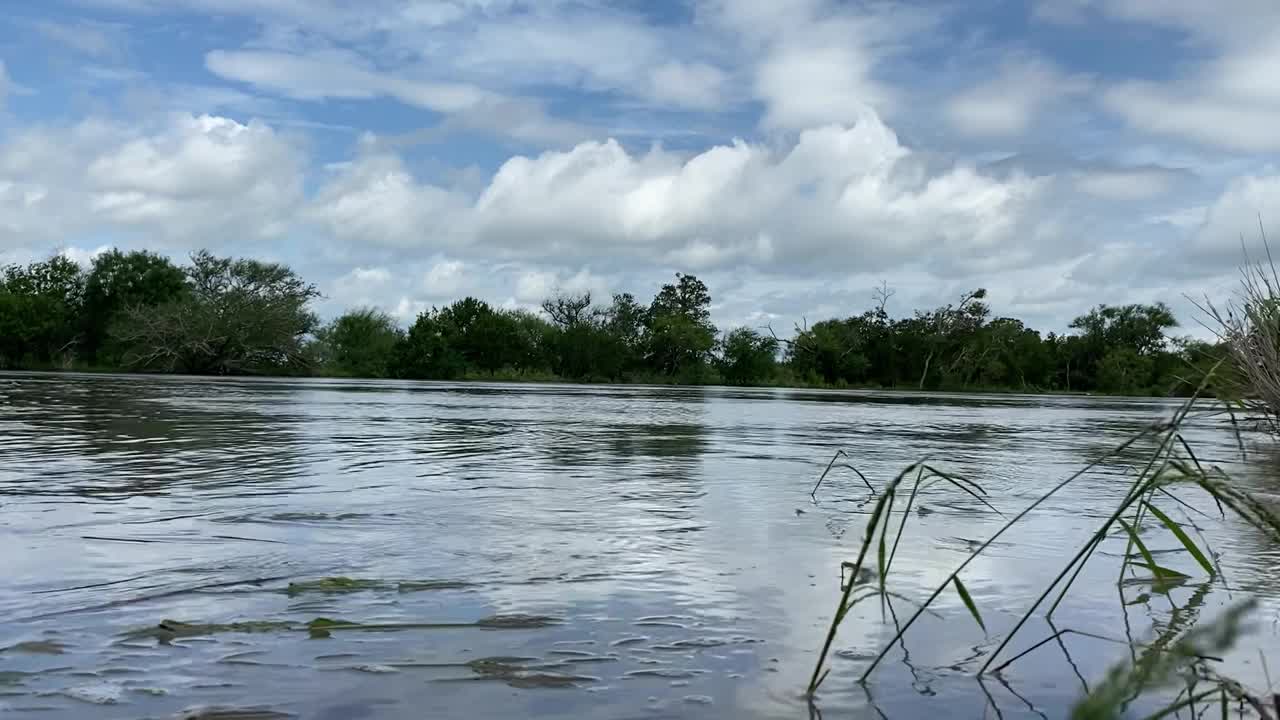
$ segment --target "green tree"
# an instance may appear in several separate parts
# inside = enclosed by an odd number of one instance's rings
[[[642,368],[647,343],[646,330],[648,310],[629,293],[620,293],[613,296],[611,305],[604,311],[603,320],[606,331],[619,352],[618,368],[620,373],[634,372]]]
[[[128,368],[206,374],[244,374],[277,373],[300,369],[305,364],[304,339],[316,329],[317,319],[307,306],[320,293],[286,266],[247,259],[218,258],[204,250],[193,255],[191,265],[185,268],[190,292],[179,298],[154,307],[133,307],[124,310],[108,332],[124,348],[123,359]]]
[[[55,256],[45,261],[32,263],[26,266],[11,265],[0,270],[0,365],[13,366],[53,363],[68,365],[74,360],[80,335],[78,320],[83,303],[84,274],[76,263],[63,256]]]
[[[649,362],[653,370],[668,375],[697,376],[705,366],[715,344],[716,328],[710,321],[711,297],[705,284],[692,275],[677,273],[677,283],[663,286],[650,305],[646,324]]]
[[[446,342],[462,356],[466,369],[491,373],[504,368],[519,368],[520,359],[528,356],[530,348],[524,346],[515,321],[509,314],[494,310],[488,303],[472,297],[468,297],[450,304],[439,312],[438,319],[444,324]]]
[[[1100,389],[1110,391],[1132,391],[1140,387],[1147,387],[1154,380],[1149,374],[1140,386],[1126,385],[1122,388],[1115,383],[1129,383],[1138,366],[1151,370],[1156,356],[1166,351],[1167,343],[1165,332],[1178,324],[1167,306],[1162,303],[1151,305],[1132,304],[1123,306],[1100,305],[1071,323],[1071,327],[1079,332],[1079,341],[1071,347],[1070,359],[1078,374],[1071,379],[1080,385],[1075,389]],[[1138,363],[1134,358],[1142,358],[1146,361]],[[1104,371],[1103,363],[1111,358]]]
[[[868,346],[857,317],[843,320],[833,319],[820,321],[798,333],[789,346],[788,358],[793,370],[799,377],[817,379],[829,384],[860,384],[865,382],[870,364],[865,351]]]
[[[394,352],[393,371],[397,377],[413,379],[453,379],[465,372],[465,361],[461,354],[450,345],[448,338],[451,329],[438,310],[433,309],[419,314],[415,321],[397,344]]]
[[[167,258],[148,251],[133,251],[126,253],[115,248],[96,257],[86,278],[82,322],[84,355],[95,362],[112,361],[114,354],[105,346],[110,325],[122,311],[132,308],[154,307],[182,297],[188,290],[185,273]]]
[[[721,353],[718,363],[722,379],[729,385],[756,385],[768,382],[776,373],[778,342],[775,338],[760,333],[750,328],[736,328],[727,334],[721,344]]]
[[[507,312],[515,330],[515,344],[521,353],[515,357],[514,367],[527,371],[544,372],[551,372],[555,363],[556,341],[555,327],[534,313],[522,310]]]
[[[344,376],[381,378],[389,376],[393,365],[394,354],[403,334],[392,318],[385,313],[373,308],[359,308],[345,313],[317,332],[317,339],[323,348],[326,371]]]
[[[1108,392],[1133,394],[1149,387],[1152,379],[1152,368],[1153,362],[1151,356],[1139,354],[1133,347],[1117,347],[1108,351],[1099,364],[1096,383],[1098,388]]]

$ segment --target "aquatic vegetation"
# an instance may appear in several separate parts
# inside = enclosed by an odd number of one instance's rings
[[[306,593],[327,593],[325,594],[356,592],[365,590],[384,589],[390,585],[382,581],[358,579],[338,576],[334,577],[326,577],[311,581],[293,582],[289,583],[286,591],[290,596]]]
[[[426,622],[387,623],[364,623],[320,617],[304,623],[289,621],[247,621],[224,623],[191,623],[167,619],[157,625],[125,632],[124,637],[132,639],[154,637],[163,645],[175,639],[226,633],[306,632],[317,638],[329,637],[333,631],[388,631],[475,628],[513,630],[542,628],[560,624],[560,619],[547,616],[522,614],[486,616],[473,622],[430,623]]]
[[[1174,486],[1200,491],[1213,501],[1223,518],[1229,512],[1267,534],[1274,541],[1280,541],[1280,519],[1261,502],[1231,482],[1220,468],[1203,466],[1181,432],[1197,400],[1198,392],[1167,421],[1153,424],[1066,478],[1004,523],[993,535],[980,543],[968,543],[969,554],[900,624],[894,614],[896,632],[864,668],[858,680],[865,683],[883,659],[943,592],[954,591],[976,624],[987,631],[982,612],[960,577],[966,567],[1041,504],[1106,461],[1147,440],[1156,444],[1119,502],[991,652],[987,652],[978,674],[997,673],[1041,646],[1074,630],[1059,631],[992,669],[1031,617],[1056,593],[1044,616],[1052,623],[1053,614],[1067,598],[1076,579],[1104,541],[1114,538],[1126,541],[1116,579],[1124,603],[1124,588],[1139,585],[1146,591],[1139,599],[1164,595],[1174,612],[1158,640],[1142,648],[1135,647],[1133,664],[1113,670],[1106,680],[1079,703],[1075,718],[1112,718],[1141,693],[1168,686],[1175,678],[1187,686],[1159,716],[1211,699],[1254,705],[1250,695],[1231,680],[1217,676],[1204,665],[1203,659],[1232,645],[1251,603],[1239,604],[1214,624],[1196,628],[1197,609],[1204,593],[1198,593],[1178,608],[1169,592],[1193,578],[1158,561],[1146,537],[1160,532],[1177,543],[1177,552],[1195,564],[1205,575],[1204,591],[1222,575],[1211,549],[1192,539],[1185,527],[1196,527],[1189,517],[1184,526],[1168,514],[1176,504],[1179,511],[1200,511],[1170,491]],[[877,500],[868,518],[856,560],[842,563],[842,584],[838,603],[806,690],[811,699],[831,671],[825,664],[839,628],[855,605],[869,598],[902,597],[888,590],[896,551],[921,490],[931,482],[944,482],[967,493],[995,512],[980,484],[920,462],[908,466],[873,496]],[[891,526],[895,511],[901,516],[895,532]],[[824,479],[841,454],[837,455],[822,473]],[[1254,708],[1263,718],[1272,716]]]
[[[291,596],[310,593],[321,594],[339,594],[365,591],[394,590],[404,593],[438,590],[463,589],[473,587],[473,583],[463,581],[431,579],[394,582],[370,579],[357,579],[341,576],[334,576],[307,581],[291,582],[284,591]]]

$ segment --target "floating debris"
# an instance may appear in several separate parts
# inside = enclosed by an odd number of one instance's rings
[[[132,638],[154,637],[162,644],[166,644],[177,638],[194,637],[223,633],[251,633],[288,631],[296,628],[296,624],[285,621],[251,621],[227,623],[189,623],[170,619],[166,619],[154,626],[125,633],[125,637]]]
[[[474,625],[479,627],[501,629],[518,629],[541,628],[556,625],[560,623],[559,619],[547,616],[520,614],[510,614],[508,615],[495,615],[478,620]]]

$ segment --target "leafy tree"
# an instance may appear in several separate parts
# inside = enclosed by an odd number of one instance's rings
[[[346,312],[317,333],[318,339],[324,349],[326,370],[342,375],[354,377],[388,377],[392,368],[394,353],[403,333],[390,316],[374,308],[360,308]]]
[[[555,337],[556,328],[536,314],[521,309],[507,313],[513,324],[515,330],[514,341],[520,352],[514,357],[514,367],[528,371],[550,372],[555,361],[556,346]]]
[[[192,256],[192,264],[184,269],[190,291],[180,298],[152,308],[136,307],[125,309],[108,333],[125,348],[123,359],[128,367],[160,371],[216,374],[278,373],[304,366],[303,339],[317,327],[317,319],[307,306],[320,293],[286,266],[247,259],[218,258],[203,250]]]
[[[687,376],[699,373],[704,366],[715,343],[716,329],[710,322],[710,309],[711,299],[707,286],[694,276],[677,273],[677,283],[663,286],[650,305],[646,324],[649,361],[653,370],[669,375],[683,374]]]
[[[693,275],[676,273],[677,283],[663,285],[652,302],[649,313],[653,316],[668,315],[680,315],[697,324],[709,325],[711,297],[707,286]]]
[[[1150,385],[1152,378],[1152,358],[1148,355],[1141,354],[1133,347],[1117,347],[1108,351],[1099,364],[1097,378],[1097,387],[1107,392],[1120,393],[1135,393]]]
[[[798,333],[789,346],[788,355],[793,368],[801,377],[817,378],[829,384],[856,384],[865,382],[870,363],[865,353],[866,341],[857,317],[844,320],[833,319],[821,321]]]
[[[630,372],[640,369],[643,362],[646,346],[646,327],[648,310],[629,293],[620,293],[613,296],[611,305],[603,312],[604,326],[609,336],[616,346],[619,354],[619,372]]]
[[[1133,304],[1122,306],[1100,305],[1071,323],[1071,327],[1079,331],[1079,339],[1070,358],[1083,376],[1082,389],[1115,390],[1114,384],[1129,377],[1133,369],[1130,355],[1120,354],[1111,359],[1104,375],[1103,362],[1117,350],[1131,350],[1135,357],[1152,358],[1165,351],[1167,339],[1164,333],[1178,324],[1166,304],[1160,303],[1154,305]]]
[[[753,385],[765,383],[772,378],[776,370],[776,358],[778,350],[778,341],[774,338],[760,333],[750,328],[738,328],[729,332],[722,341],[721,357],[719,359],[719,369],[724,382],[733,385]]]
[[[96,257],[86,278],[82,319],[83,337],[83,350],[86,357],[100,361],[109,360],[111,353],[104,354],[110,324],[126,309],[154,307],[181,297],[188,289],[184,272],[167,258],[148,251],[133,251],[126,253],[115,248]]]
[[[413,379],[452,379],[462,375],[465,369],[465,362],[460,352],[449,344],[450,325],[441,318],[440,311],[433,309],[431,311],[420,313],[405,335],[398,342],[393,355],[393,372],[397,377]]]
[[[447,342],[461,354],[467,367],[492,374],[502,368],[518,368],[521,358],[529,356],[530,348],[521,344],[523,339],[518,332],[517,324],[510,314],[496,311],[486,302],[468,296],[444,308],[439,314],[439,320],[445,325]]]
[[[17,366],[25,362],[45,363],[54,362],[69,363],[74,356],[79,336],[78,317],[83,305],[84,279],[82,271],[76,263],[63,256],[55,256],[47,260],[23,266],[11,265],[0,270],[0,364]]]

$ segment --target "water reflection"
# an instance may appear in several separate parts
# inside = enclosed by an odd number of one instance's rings
[[[1194,617],[1213,618],[1230,600],[1221,585],[1187,584],[1165,601],[1135,586],[1117,595],[1114,560],[1124,543],[1102,547],[1052,624],[1036,619],[1003,657],[1028,653],[982,684],[972,675],[1132,479],[1142,449],[1110,456],[1115,445],[1173,408],[1154,400],[643,387],[526,386],[431,383],[4,375],[0,381],[0,572],[0,708],[45,708],[45,717],[161,717],[192,706],[247,706],[314,717],[554,717],[1063,717],[1071,701],[1126,651],[1115,640],[1150,641]],[[1032,521],[974,560],[964,575],[991,633],[981,631],[950,592],[893,647],[866,688],[853,683],[914,608],[906,600],[861,605],[839,635],[832,674],[812,707],[801,696],[839,591],[841,572],[863,530],[870,494],[855,472],[832,473],[815,504],[808,492],[837,447],[877,486],[921,456],[981,482],[1000,511],[1014,513],[1079,466],[1100,460],[1100,467],[1037,509]],[[938,485],[920,499],[895,560],[895,586],[910,600],[925,595],[1003,521],[971,496]],[[1275,554],[1262,535],[1207,508],[1195,520],[1222,562],[1233,591],[1275,595]],[[1203,461],[1221,464],[1269,498],[1276,487],[1276,451],[1250,438],[1250,461],[1242,464],[1230,425],[1217,419],[1188,434]],[[1274,628],[1265,624],[1240,651],[1275,650]],[[554,617],[550,626],[495,625],[486,618]],[[334,631],[314,632],[317,618],[340,623]],[[1236,665],[1247,681],[1257,666]]]

